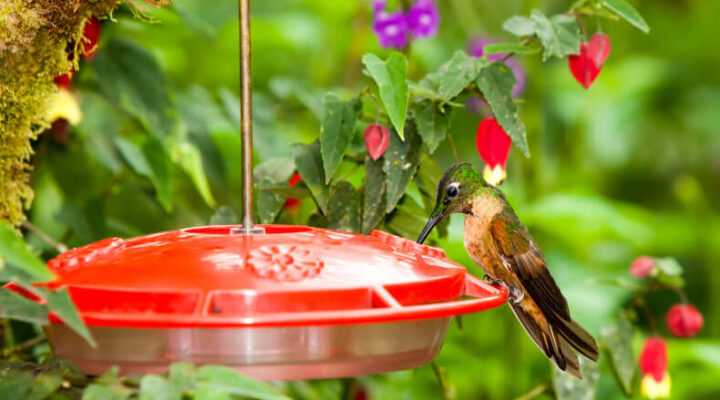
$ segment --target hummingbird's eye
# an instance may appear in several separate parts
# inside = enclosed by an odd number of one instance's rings
[[[446,192],[446,199],[451,200],[455,198],[459,193],[458,185],[456,184],[452,184],[447,187]]]

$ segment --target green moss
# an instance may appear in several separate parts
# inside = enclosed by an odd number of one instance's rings
[[[79,42],[84,21],[91,15],[103,16],[111,12],[121,1],[115,0],[3,0],[0,5],[0,192],[0,218],[17,225],[24,219],[23,209],[28,208],[32,199],[32,191],[28,183],[31,166],[30,161],[32,154],[31,142],[41,131],[50,125],[44,118],[44,112],[50,97],[56,89],[53,78],[70,70],[72,63],[67,60],[66,45],[73,41]],[[154,6],[162,3],[154,1],[145,1]]]

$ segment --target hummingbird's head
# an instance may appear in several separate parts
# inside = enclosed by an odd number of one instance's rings
[[[481,175],[475,169],[470,163],[460,163],[452,166],[446,170],[441,179],[438,187],[435,207],[426,225],[422,231],[417,241],[419,243],[423,243],[435,225],[447,216],[453,213],[467,213],[471,211],[472,207],[472,200],[476,192],[479,188],[487,186]]]

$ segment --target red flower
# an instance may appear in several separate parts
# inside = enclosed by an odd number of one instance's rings
[[[376,161],[383,155],[387,148],[389,143],[389,131],[385,126],[376,124],[369,124],[364,131],[364,140],[366,148],[371,158]]]
[[[587,90],[597,77],[602,67],[610,52],[610,41],[608,36],[602,33],[596,33],[591,38],[589,42],[580,44],[579,54],[569,56],[568,61],[571,72],[577,81]]]
[[[300,200],[297,198],[287,198],[283,204],[283,208],[287,211],[291,213],[296,213],[299,208]],[[289,180],[289,187],[293,187],[301,181],[301,177],[299,173],[295,173]]]
[[[645,343],[640,356],[640,367],[643,375],[650,375],[654,378],[656,382],[661,382],[665,373],[667,372],[667,351],[666,344],[662,338],[656,337],[651,337],[646,339]]]
[[[62,87],[68,89],[70,89],[69,88],[74,76],[74,68],[70,68],[72,69],[67,73],[62,75],[57,76],[54,78],[54,82],[58,87]]]
[[[702,314],[699,313],[694,306],[686,304],[676,304],[670,308],[666,316],[666,322],[670,331],[674,336],[686,338],[694,337],[702,327],[704,322]]]
[[[632,263],[629,270],[630,275],[639,278],[645,278],[649,276],[653,271],[655,267],[655,263],[653,258],[648,256],[643,256],[635,259]]]
[[[100,36],[100,29],[101,25],[99,20],[95,16],[91,16],[85,23],[83,28],[82,49],[82,53],[85,59],[89,61],[93,58],[96,52]]]
[[[495,118],[486,118],[478,125],[476,136],[476,145],[478,153],[485,163],[483,174],[485,180],[492,185],[498,185],[506,176],[505,166],[509,154],[511,143],[511,139],[498,123]]]

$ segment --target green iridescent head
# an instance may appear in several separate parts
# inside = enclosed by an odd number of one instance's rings
[[[490,187],[470,163],[460,163],[452,166],[446,170],[441,179],[438,187],[435,207],[428,222],[421,233],[417,241],[419,243],[423,243],[435,225],[448,215],[455,213],[465,213],[470,211],[471,207],[471,200],[479,188]]]

